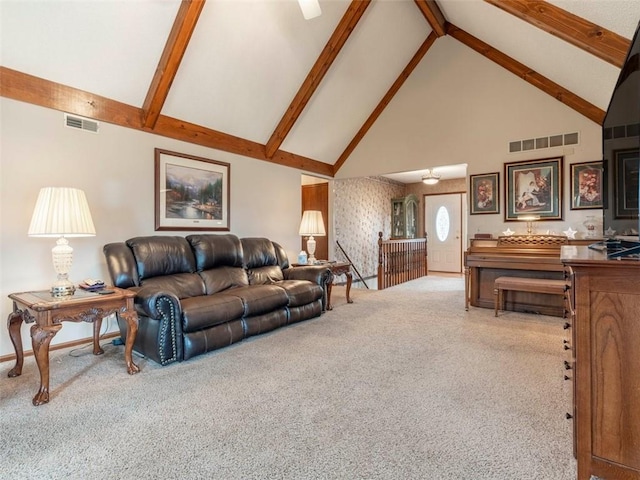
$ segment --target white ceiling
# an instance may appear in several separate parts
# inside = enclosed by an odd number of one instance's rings
[[[321,0],[322,16],[305,21],[295,0],[207,0],[161,114],[263,144],[267,142],[348,7],[349,0]],[[116,100],[141,108],[180,4],[180,0],[0,0],[0,64],[9,68]],[[432,30],[413,0],[373,0],[280,149],[333,165]],[[605,111],[620,69],[481,0],[437,0],[447,20],[601,108]],[[640,19],[640,0],[552,0],[554,4],[630,39]],[[397,180],[420,178],[421,174],[395,176]]]

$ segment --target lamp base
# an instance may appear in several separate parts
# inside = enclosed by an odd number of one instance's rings
[[[56,281],[51,287],[50,292],[53,297],[59,297],[70,296],[74,295],[76,289],[73,283],[68,280]]]
[[[55,246],[52,250],[52,256],[54,268],[57,273],[57,279],[52,286],[50,291],[52,296],[56,297],[69,296],[74,294],[75,290],[75,286],[68,278],[68,273],[71,267],[72,263],[73,250],[68,241],[65,237],[60,237],[57,241]]]
[[[316,241],[313,236],[314,235],[310,235],[307,241],[308,260],[308,264],[313,265],[315,264],[316,260],[315,255],[316,245]]]

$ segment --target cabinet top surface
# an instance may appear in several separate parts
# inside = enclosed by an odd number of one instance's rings
[[[597,266],[610,267],[617,267],[640,268],[640,259],[629,258],[607,259],[606,252],[591,249],[585,246],[563,246],[561,249],[561,261],[566,264],[571,265]]]

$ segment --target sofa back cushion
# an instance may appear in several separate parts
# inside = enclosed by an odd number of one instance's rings
[[[223,266],[243,268],[243,247],[238,237],[231,234],[218,235],[206,234],[201,235],[190,235],[185,238],[193,249],[196,265],[196,270],[199,272]]]
[[[161,276],[195,272],[195,262],[193,254],[189,245],[185,238],[176,236],[149,236],[145,237],[137,237],[127,240],[127,244],[132,251],[135,259],[138,275],[141,285],[146,279]]]
[[[247,271],[250,284],[268,284],[280,281],[284,279],[283,273],[281,269],[274,245],[269,239],[263,238],[243,238],[241,241],[243,248],[244,264]]]
[[[186,237],[193,250],[196,262],[196,268],[204,282],[206,294],[211,294],[235,287],[245,286],[249,284],[247,273],[243,266],[243,247],[238,237],[231,234],[216,235],[212,234],[203,234],[201,235],[190,235]]]
[[[132,252],[128,245],[124,242],[108,243],[103,247],[103,251],[111,278],[114,286],[121,288],[129,288],[140,285],[138,277],[136,262]]]
[[[199,274],[204,282],[205,288],[205,293],[208,295],[226,290],[230,288],[247,286],[249,283],[247,273],[243,268],[231,267],[225,267],[223,266],[199,272]]]
[[[286,253],[282,246],[275,242],[272,242],[278,260],[278,264],[282,270],[284,270],[290,267],[290,264]]]

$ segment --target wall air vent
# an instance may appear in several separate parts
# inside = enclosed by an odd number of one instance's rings
[[[523,139],[524,140],[510,141],[508,144],[508,149],[509,153],[515,153],[568,145],[577,145],[579,142],[579,132],[571,132],[573,133],[557,134],[542,137]]]
[[[640,124],[636,123],[636,124],[623,125],[604,128],[603,135],[605,140],[609,140],[619,138],[639,136],[640,134]]]
[[[99,122],[92,120],[72,115],[66,114],[65,112],[64,116],[65,122],[65,126],[72,128],[83,130],[93,133],[98,133],[99,126]]]

